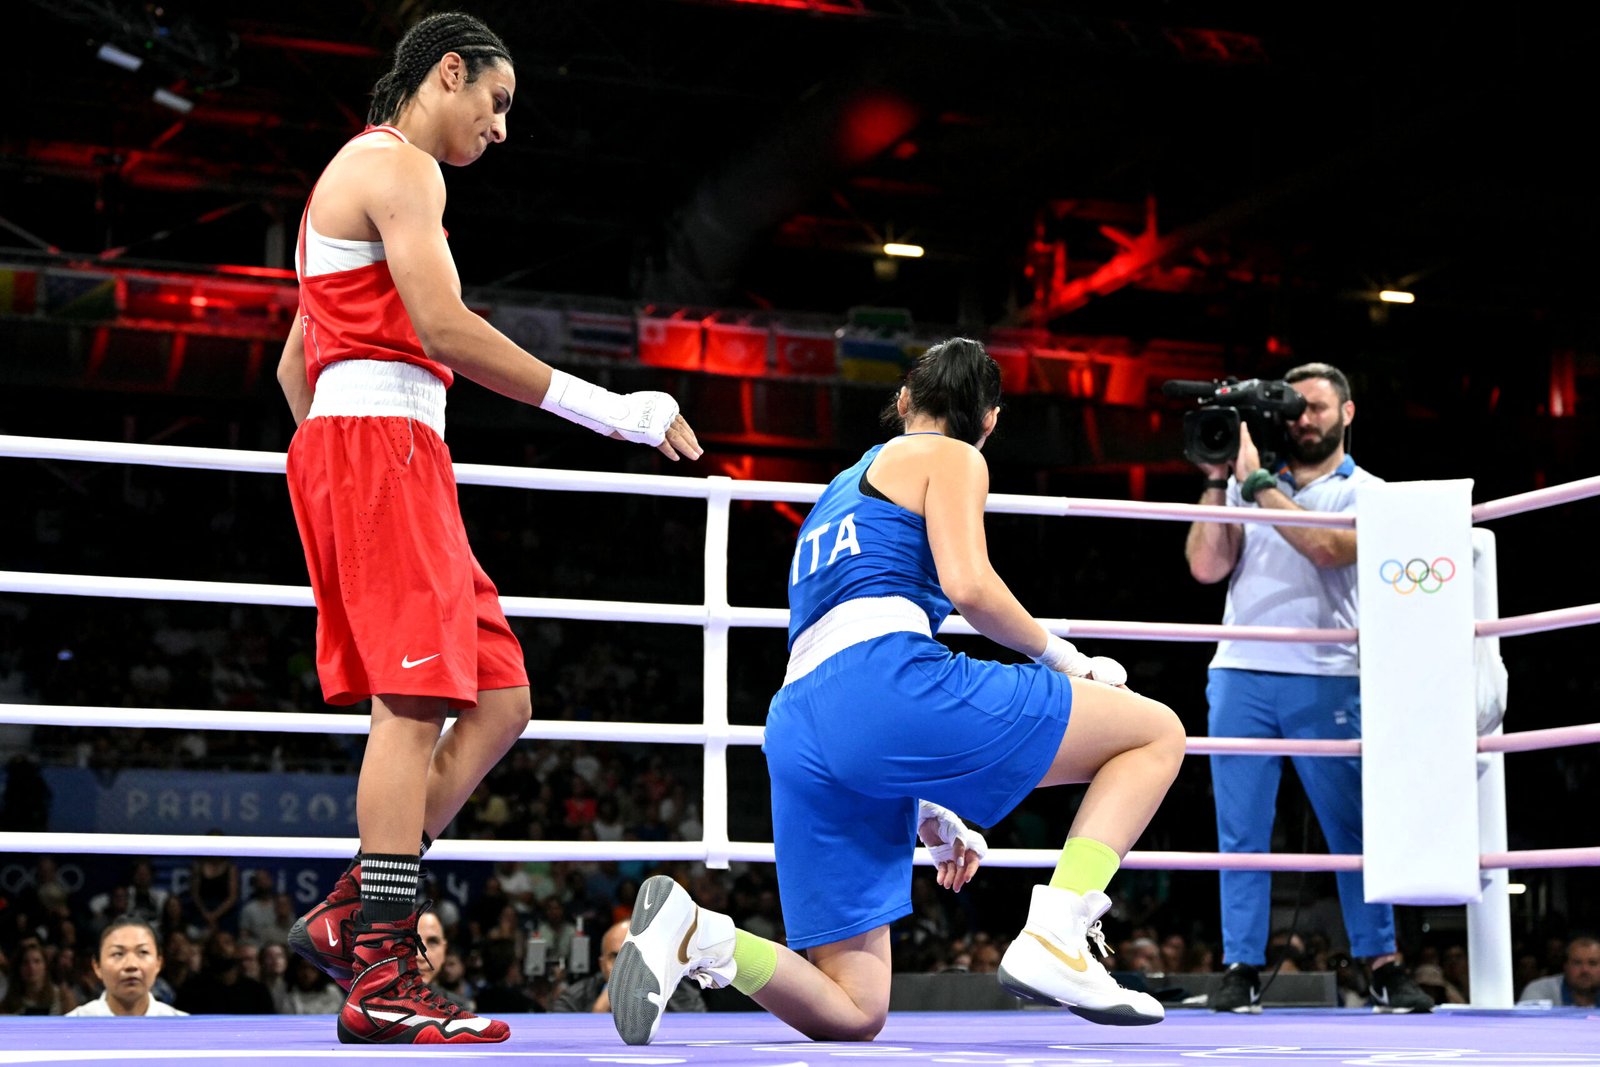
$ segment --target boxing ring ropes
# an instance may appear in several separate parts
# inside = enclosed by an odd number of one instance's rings
[[[704,753],[703,840],[692,842],[438,841],[429,854],[439,860],[633,860],[692,861],[723,869],[730,861],[773,862],[773,845],[728,839],[727,746],[761,744],[762,727],[730,725],[728,718],[728,633],[731,627],[786,628],[788,610],[733,606],[727,602],[726,566],[732,501],[814,503],[823,485],[708,477],[639,475],[455,464],[458,484],[550,491],[625,493],[706,500],[703,604],[679,604],[501,596],[508,617],[685,625],[703,629],[704,707],[699,725],[534,720],[523,739],[701,745]],[[1482,903],[1467,905],[1473,1007],[1502,1008],[1512,1004],[1508,870],[1600,865],[1600,847],[1507,851],[1503,754],[1600,742],[1600,723],[1503,734],[1499,728],[1478,740]],[[352,838],[20,832],[0,831],[0,853],[94,853],[163,856],[348,858],[359,844]],[[365,733],[365,715],[0,704],[0,724],[344,734]],[[303,607],[313,607],[310,587],[0,571],[0,592]],[[284,453],[0,436],[0,457],[126,464],[284,475]],[[1222,506],[990,494],[989,512],[1024,515],[1215,521],[1354,528],[1352,514],[1231,509]],[[1095,620],[1039,619],[1054,632],[1073,637],[1208,642],[1224,637],[1281,642],[1352,642],[1358,631]],[[1122,865],[1130,869],[1202,870],[1339,871],[1361,869],[1361,855],[1243,854],[1133,850]],[[1362,742],[1190,737],[1187,755],[1360,756]],[[1476,622],[1478,638],[1521,635],[1600,622],[1600,603]],[[1475,523],[1600,495],[1600,476],[1473,506]],[[988,866],[1050,868],[1057,862],[1056,850],[993,849],[985,859]],[[940,632],[973,635],[972,625],[953,615]]]

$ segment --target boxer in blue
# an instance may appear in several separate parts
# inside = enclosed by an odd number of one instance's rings
[[[1111,906],[1104,889],[1176,776],[1185,749],[1184,729],[1170,708],[1125,689],[1126,674],[1114,660],[1086,657],[1034,621],[990,565],[982,523],[989,475],[980,451],[999,418],[1000,370],[979,343],[958,337],[936,345],[917,363],[884,418],[903,432],[834,479],[804,522],[789,571],[790,657],[785,683],[770,703],[764,747],[771,779],[776,859],[788,948],[736,929],[730,917],[698,907],[683,888],[662,875],[645,881],[613,971],[611,1005],[618,1032],[629,1045],[649,1043],[676,984],[687,976],[707,987],[734,986],[802,1033],[816,1040],[871,1040],[885,1023],[890,989],[889,923],[909,913],[913,843],[917,836],[934,852],[940,885],[957,892],[979,868],[986,845],[955,813],[987,826],[1000,820],[1034,787],[1089,782],[1051,882],[1034,888],[1027,922],[1004,955],[998,978],[1009,991],[1108,1024],[1157,1023],[1164,1015],[1157,1000],[1119,987],[1087,947],[1092,939],[1106,955],[1097,920]],[[954,606],[983,635],[1037,661],[1013,666],[953,654],[932,636]]]

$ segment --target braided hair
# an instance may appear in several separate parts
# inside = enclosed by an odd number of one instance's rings
[[[426,17],[410,28],[397,45],[392,68],[374,84],[367,122],[374,126],[393,121],[407,101],[411,99],[428,74],[446,53],[455,52],[466,62],[467,82],[474,82],[484,68],[497,61],[512,65],[512,57],[502,40],[477,18],[460,12],[443,12]]]
[[[929,348],[907,375],[910,409],[945,421],[947,436],[976,445],[982,436],[985,416],[1000,403],[1001,379],[999,367],[980,342],[966,338],[951,338]],[[891,402],[883,413],[883,423],[892,429],[901,426],[895,403]]]

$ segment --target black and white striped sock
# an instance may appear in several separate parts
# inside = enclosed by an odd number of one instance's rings
[[[415,910],[420,864],[417,855],[362,853],[361,914],[366,923],[391,923],[404,919]]]

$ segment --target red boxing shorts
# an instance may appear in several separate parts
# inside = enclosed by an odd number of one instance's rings
[[[472,554],[460,514],[450,455],[442,438],[424,422],[396,416],[308,417],[297,430],[288,453],[288,483],[317,606],[316,663],[326,702],[349,705],[376,694],[440,697],[459,709],[476,705],[478,691],[529,685],[522,650],[500,606],[497,591]]]

